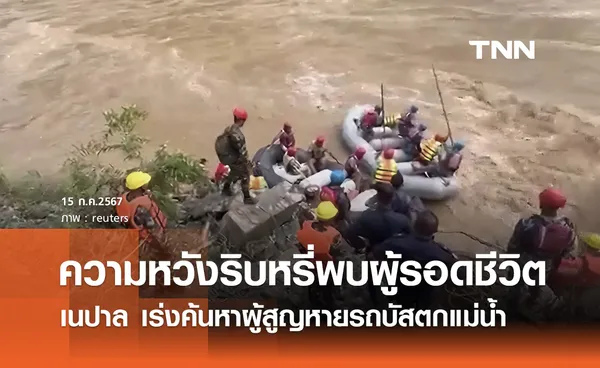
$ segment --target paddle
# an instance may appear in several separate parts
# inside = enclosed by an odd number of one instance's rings
[[[436,87],[439,97],[442,109],[447,126],[449,139],[450,139],[451,144],[454,145],[451,129],[445,106],[442,95],[436,71],[434,66],[432,63],[432,71],[434,76]]]
[[[327,150],[328,151],[326,151],[329,156],[338,163],[338,164],[343,166],[343,165],[331,152]]]

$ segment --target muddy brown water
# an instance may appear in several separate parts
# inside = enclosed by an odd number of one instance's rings
[[[467,156],[461,174],[464,190],[458,199],[436,206],[444,221],[444,227],[468,229],[488,238],[506,240],[506,228],[521,214],[535,210],[536,194],[546,184],[560,185],[569,195],[573,204],[567,209],[588,231],[597,226],[598,185],[595,180],[600,146],[598,141],[600,108],[596,102],[600,91],[600,3],[592,1],[540,0],[426,0],[298,0],[294,1],[114,0],[97,1],[81,0],[0,0],[0,162],[5,172],[15,176],[32,169],[48,174],[57,170],[74,143],[82,143],[102,129],[101,110],[134,102],[151,113],[142,130],[156,146],[168,140],[170,146],[207,158],[214,164],[213,139],[229,122],[233,105],[245,106],[251,116],[245,129],[251,150],[257,149],[273,136],[284,121],[293,123],[299,144],[306,144],[318,134],[327,134],[330,145],[339,156],[346,154],[338,141],[337,130],[347,108],[358,102],[378,102],[379,82],[385,82],[387,111],[401,110],[411,103],[418,104],[431,132],[445,130],[430,68],[435,62],[455,136],[467,141]],[[536,60],[475,60],[475,49],[467,44],[471,39],[536,40]]]

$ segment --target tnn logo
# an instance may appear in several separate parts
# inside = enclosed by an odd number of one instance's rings
[[[475,41],[469,41],[469,45],[476,47],[476,59],[481,60],[483,57],[483,50],[484,46],[491,46],[491,59],[496,60],[499,52],[505,59],[513,60],[514,59],[520,59],[520,53],[522,52],[528,59],[533,60],[535,59],[535,41],[529,41],[529,48],[521,41],[506,41],[506,44],[500,41],[477,40]]]

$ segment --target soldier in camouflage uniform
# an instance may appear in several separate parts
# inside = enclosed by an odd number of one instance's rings
[[[227,138],[229,148],[225,159],[221,158],[221,154],[217,147],[217,153],[223,163],[229,165],[231,171],[225,180],[223,186],[223,194],[228,196],[232,195],[232,185],[238,181],[240,181],[245,203],[250,204],[255,203],[249,192],[249,181],[252,168],[247,149],[245,137],[241,129],[243,126],[248,116],[246,110],[239,108],[233,109],[234,120],[233,124],[226,128],[222,136]]]

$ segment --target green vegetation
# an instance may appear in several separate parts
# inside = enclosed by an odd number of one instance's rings
[[[174,219],[178,213],[175,198],[182,190],[191,191],[201,194],[210,189],[211,183],[204,167],[206,160],[194,158],[181,152],[170,152],[164,143],[148,159],[144,155],[149,141],[136,132],[137,125],[145,121],[147,113],[133,105],[124,107],[119,111],[111,110],[104,112],[105,128],[101,136],[82,145],[74,147],[72,154],[65,162],[58,178],[43,178],[38,172],[31,172],[19,181],[9,181],[4,175],[0,175],[0,196],[3,201],[3,207],[14,209],[25,217],[42,218],[47,219],[46,225],[50,227],[79,227],[83,224],[62,222],[60,217],[64,214],[96,215],[113,213],[114,209],[110,206],[80,207],[64,207],[61,199],[71,197],[76,201],[80,198],[94,198],[118,195],[124,191],[124,179],[128,172],[140,170],[149,173],[152,177],[150,188],[155,199],[170,219]],[[0,227],[12,227],[10,221],[4,220]],[[120,165],[114,165],[109,162],[120,162]]]

